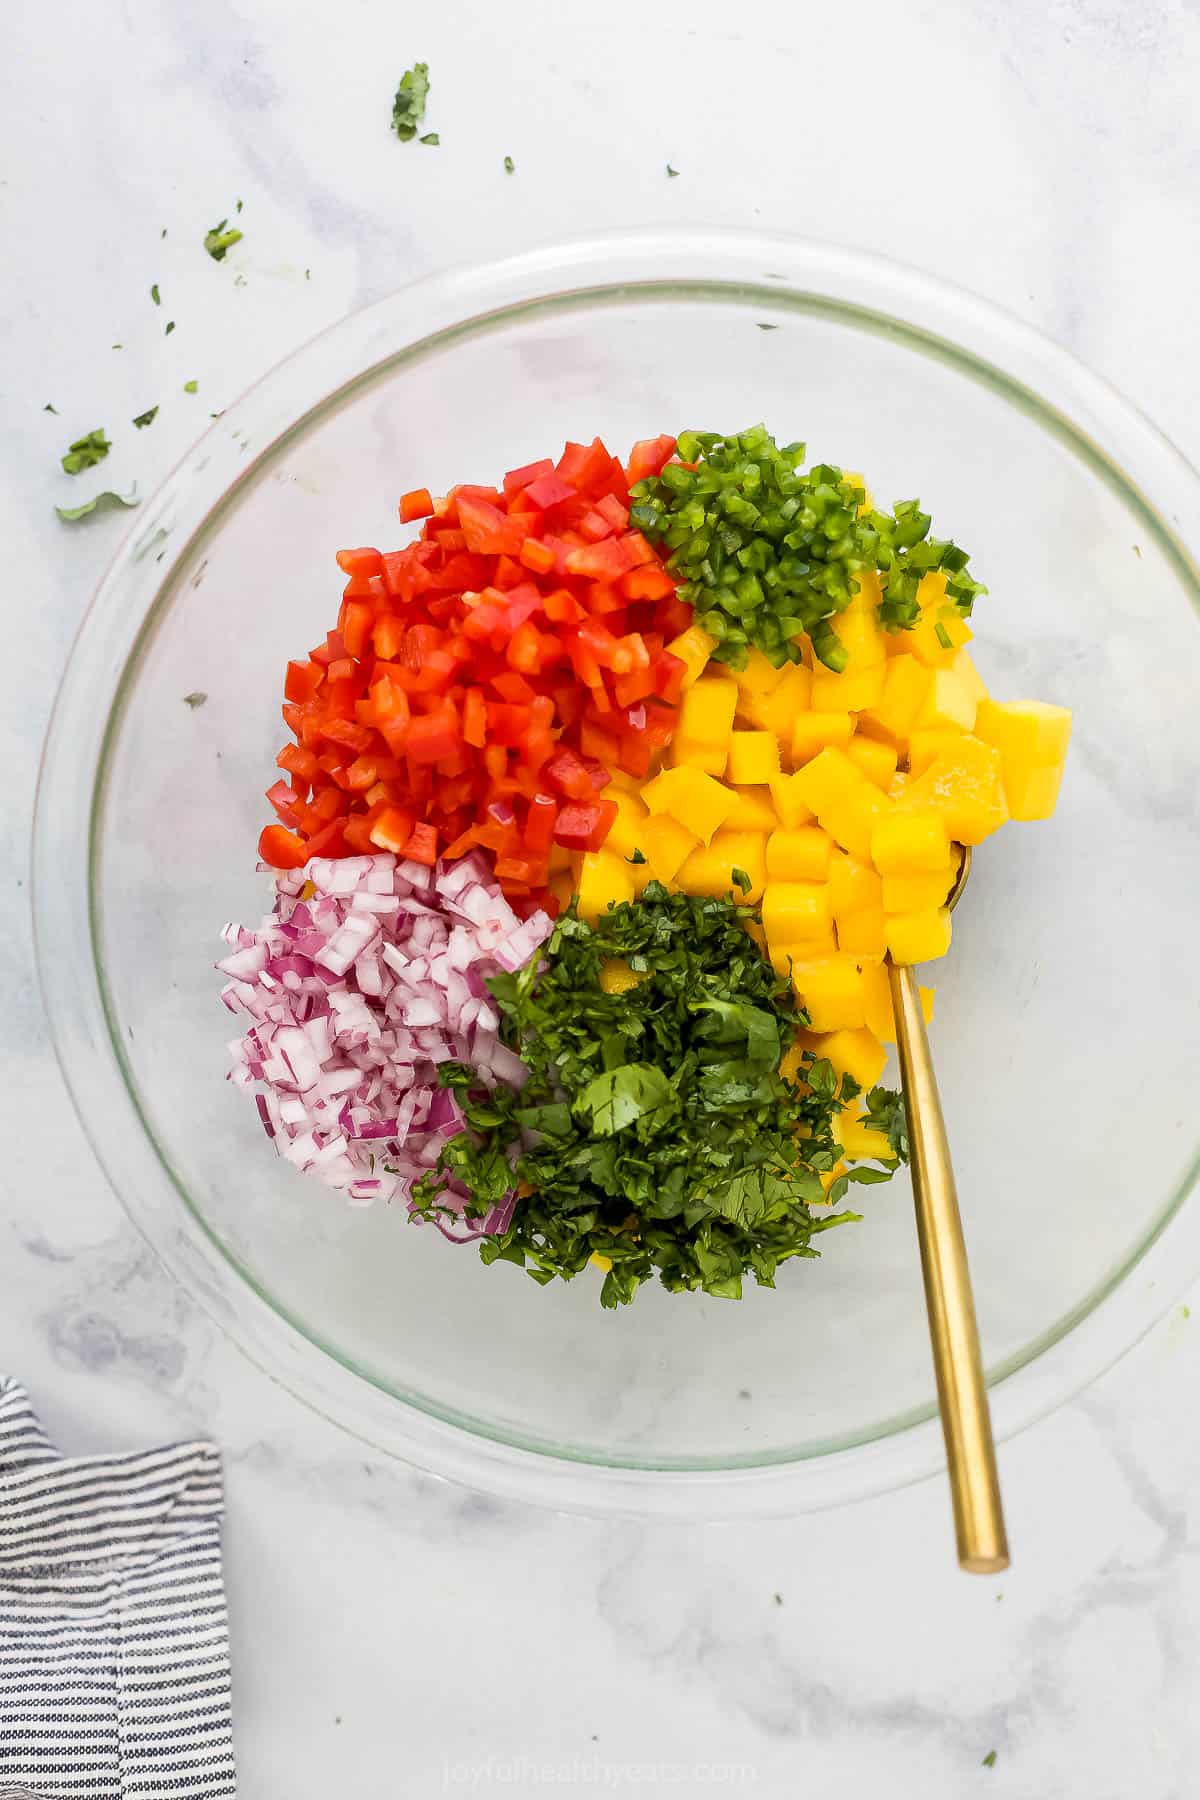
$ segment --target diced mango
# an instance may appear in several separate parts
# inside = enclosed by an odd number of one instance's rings
[[[798,775],[788,775],[775,778],[769,784],[769,790],[779,822],[788,830],[811,820],[814,816],[803,800],[795,785],[798,779]]]
[[[869,864],[838,850],[832,856],[828,878],[831,912],[836,920],[860,911],[882,910],[881,881],[877,871]]]
[[[895,744],[903,744],[912,730],[932,684],[932,673],[913,654],[893,654],[887,662],[882,696],[875,706],[866,710],[859,726],[873,728],[868,735],[878,735]]]
[[[780,742],[773,732],[762,730],[743,730],[733,729],[729,739],[727,775],[729,783],[741,786],[764,785],[780,773]]]
[[[1012,818],[1019,821],[1030,821],[1050,818],[1056,809],[1063,773],[1062,765],[1039,768],[1014,769],[1005,777],[1005,791]]]
[[[978,845],[1010,817],[1001,776],[1001,753],[972,734],[959,734],[946,745],[919,777],[911,780],[895,805],[904,812],[932,808],[942,814],[949,839],[965,844]]]
[[[809,1034],[797,1032],[785,1050],[779,1066],[779,1074],[784,1080],[797,1084],[803,1080],[803,1058],[805,1047],[805,1039]]]
[[[865,961],[880,961],[886,953],[886,916],[882,907],[860,909],[841,914],[836,921],[836,935],[838,950]]]
[[[559,870],[550,873],[547,886],[565,911],[575,893],[575,879],[569,871]]]
[[[692,851],[675,876],[676,885],[685,893],[721,898],[731,895],[736,902],[756,903],[762,897],[766,881],[765,854],[765,836],[761,833],[722,830],[717,832],[707,847],[701,846]],[[733,873],[735,869],[745,874],[751,882],[746,889],[736,881]]]
[[[916,720],[916,728],[948,730],[958,729],[968,733],[974,728],[977,710],[977,703],[967,682],[951,668],[933,669],[931,683]]]
[[[979,672],[969,651],[964,648],[956,652],[950,665],[952,671],[978,705],[989,699],[989,692],[983,679]]]
[[[593,923],[612,906],[632,901],[635,893],[630,866],[623,859],[607,849],[584,854],[578,885],[578,908],[580,916]]]
[[[674,767],[691,767],[718,779],[725,775],[728,753],[728,745],[710,745],[697,742],[677,734],[671,744],[669,754],[670,764]]]
[[[945,902],[957,872],[955,865],[950,863],[942,870],[910,874],[885,875],[882,879],[883,910],[889,914],[915,912],[940,908]]]
[[[781,828],[772,832],[766,843],[766,866],[768,877],[773,882],[803,881],[824,882],[828,874],[832,844],[829,834],[817,825],[799,827],[790,831]]]
[[[607,788],[604,797],[611,800],[617,807],[617,816],[610,828],[604,847],[626,858],[632,857],[635,851],[641,847],[641,830],[648,816],[646,808],[638,796],[625,791]]]
[[[772,800],[769,786],[750,786],[735,789],[736,803],[724,823],[728,828],[772,832],[777,827],[777,814]]]
[[[989,700],[980,705],[976,734],[996,750],[1001,758],[1003,780],[1011,816],[1021,821],[1050,817],[1056,803],[1070,737],[1072,719],[1069,710],[1046,703],[1027,701],[1000,703]]]
[[[609,958],[602,964],[599,974],[599,984],[603,992],[612,995],[620,995],[629,991],[636,987],[647,978],[645,974],[634,971],[625,960]]]
[[[794,715],[791,725],[791,755],[796,765],[805,764],[827,745],[846,745],[854,733],[855,722],[850,712],[824,711],[804,711]]]
[[[891,802],[840,749],[831,746],[824,749],[796,773],[797,791],[821,824],[841,846],[862,861],[869,860],[872,834],[876,825],[889,811]]]
[[[941,729],[916,728],[908,741],[908,756],[909,773],[914,776],[921,774],[942,750],[949,747],[957,732],[953,730]]]
[[[770,945],[791,945],[825,935],[831,928],[828,888],[824,882],[794,881],[778,881],[773,878],[767,884],[762,903],[762,921]]]
[[[666,651],[684,663],[687,671],[683,679],[683,689],[688,689],[697,681],[706,666],[717,643],[716,639],[697,625],[693,624],[665,646]]]
[[[741,717],[754,727],[773,731],[782,742],[789,743],[794,720],[797,714],[810,708],[812,676],[810,670],[802,664],[793,663],[786,666],[776,685],[766,694],[758,694],[746,689],[741,690],[738,709]]]
[[[848,669],[840,674],[818,665],[814,668],[811,693],[811,706],[814,711],[840,711],[857,712],[877,705],[882,697],[885,678],[885,666],[882,661],[877,665],[863,669]]]
[[[946,954],[951,944],[952,924],[950,912],[945,907],[892,915],[887,918],[886,937],[888,951],[893,961],[900,964],[910,964],[934,960]]]
[[[705,675],[683,693],[679,706],[677,734],[694,743],[726,747],[731,733],[738,696],[738,687],[728,677]]]
[[[726,822],[736,802],[730,790],[706,773],[693,767],[680,766],[663,771],[643,788],[641,797],[652,815],[667,813],[703,843],[708,844],[715,832]]]
[[[792,964],[792,983],[800,1005],[808,1015],[810,1029],[821,1033],[860,1028],[865,1024],[865,997],[863,973],[851,957],[831,956]]]
[[[895,747],[879,739],[862,736],[856,734],[846,747],[846,754],[866,776],[886,793],[897,766],[897,751]]]
[[[949,869],[951,862],[950,848],[944,818],[931,808],[926,810],[906,810],[881,819],[874,829],[871,842],[871,860],[881,875],[909,875]]]
[[[832,615],[828,622],[831,630],[847,654],[846,671],[871,667],[885,660],[885,633],[879,622],[879,604],[881,597],[878,576],[874,571],[863,570],[858,573],[859,589],[843,610]]]
[[[884,963],[865,965],[863,971],[867,1026],[882,1042],[895,1044],[896,1033],[888,969]],[[926,1025],[933,1021],[935,989],[923,986],[917,989]]]
[[[665,884],[671,883],[684,862],[699,845],[700,841],[696,834],[688,829],[666,812],[648,818],[643,828],[642,847],[653,878]]]
[[[800,1034],[798,1047],[811,1050],[814,1057],[827,1059],[838,1074],[849,1073],[864,1091],[877,1084],[886,1064],[887,1054],[881,1042],[868,1028],[839,1029],[827,1034],[805,1031]]]
[[[749,694],[765,697],[772,693],[784,676],[787,664],[776,667],[758,648],[752,648],[748,653],[746,668],[739,670],[731,668],[729,672],[741,695]]]
[[[959,649],[971,640],[973,632],[952,601],[946,600],[946,579],[943,571],[934,571],[925,575],[920,582],[917,596],[922,613],[917,624],[905,634],[910,643],[913,654],[929,668],[948,667]]]
[[[852,1161],[869,1161],[890,1162],[894,1160],[894,1153],[887,1134],[867,1124],[861,1110],[842,1109],[834,1116],[833,1130],[846,1158]]]
[[[792,966],[834,956],[838,949],[834,928],[830,925],[819,930],[813,936],[790,943],[768,944],[767,956],[776,974],[790,980]]]

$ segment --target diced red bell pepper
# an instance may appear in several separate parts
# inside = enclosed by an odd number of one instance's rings
[[[519,555],[520,562],[527,568],[539,574],[551,573],[555,566],[555,554],[551,547],[534,537],[527,537],[522,545]]]
[[[382,808],[377,817],[372,822],[369,835],[373,849],[387,851],[397,855],[403,854],[414,827],[412,811],[390,805]]]
[[[339,550],[336,554],[337,564],[347,576],[370,575],[379,573],[381,565],[381,554],[378,549],[371,547]]]
[[[544,458],[507,472],[503,478],[503,491],[506,496],[515,496],[539,478],[553,474],[554,462],[548,458]]]
[[[576,498],[576,490],[569,481],[553,471],[553,466],[551,471],[536,479],[525,488],[525,497],[541,511]]]
[[[585,801],[592,799],[597,791],[609,778],[598,763],[587,761],[574,750],[561,745],[544,767],[543,774],[549,784],[570,800]],[[602,779],[595,779],[598,770]]]
[[[288,662],[285,683],[285,696],[288,701],[302,703],[310,698],[317,692],[325,678],[325,668],[312,660],[303,662],[293,661]]]
[[[307,845],[299,836],[280,825],[267,825],[260,834],[258,848],[260,859],[272,867],[282,869],[291,869],[303,867],[309,856]]]
[[[655,564],[649,563],[626,570],[620,580],[621,593],[630,601],[653,601],[668,598],[675,592],[676,583],[666,569]]]
[[[414,861],[430,867],[436,865],[438,853],[438,833],[436,827],[426,822],[415,824],[403,848],[402,855],[407,860]]]
[[[627,465],[627,475],[630,486],[639,481],[659,475],[662,469],[675,452],[676,440],[673,436],[662,435],[657,438],[642,440],[633,445]]]
[[[427,764],[436,763],[455,754],[462,742],[461,726],[454,708],[447,704],[432,713],[413,717],[410,721],[405,742],[405,752],[411,762]]]
[[[591,802],[570,802],[559,811],[554,831],[554,841],[568,850],[588,852],[600,850],[617,816],[618,809],[615,802],[599,799]]]
[[[430,491],[426,488],[413,489],[402,495],[399,505],[399,517],[404,524],[431,516],[435,509]]]
[[[516,518],[500,511],[498,507],[484,500],[467,498],[460,492],[458,499],[458,511],[467,549],[480,553],[517,556],[526,533]]]
[[[558,801],[552,795],[538,791],[530,801],[523,835],[524,846],[532,856],[546,856],[553,841],[555,824],[559,809]]]

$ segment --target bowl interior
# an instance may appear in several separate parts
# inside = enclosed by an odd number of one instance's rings
[[[986,1360],[993,1375],[1016,1368],[1060,1336],[1116,1282],[1184,1190],[1194,1160],[1200,995],[1192,938],[1200,865],[1195,793],[1200,772],[1200,635],[1190,579],[1150,510],[1077,432],[991,370],[887,319],[774,288],[667,283],[589,291],[501,310],[397,352],[306,416],[223,500],[170,577],[117,691],[94,805],[91,878],[94,938],[113,1042],[143,1122],[186,1203],[245,1280],[307,1337],[379,1390],[477,1433],[583,1461],[663,1468],[721,1468],[807,1458],[879,1437],[932,1411],[932,1378],[907,1182],[856,1190],[864,1222],[821,1239],[822,1260],[787,1268],[775,1292],[750,1288],[740,1304],[645,1290],[631,1309],[603,1313],[591,1275],[541,1291],[511,1265],[491,1268],[385,1208],[359,1212],[275,1160],[246,1097],[221,1080],[232,1022],[217,1002],[218,929],[226,919],[256,920],[268,897],[253,854],[283,733],[278,711],[284,662],[322,637],[338,611],[338,546],[403,541],[394,506],[405,488],[484,480],[596,431],[621,452],[636,438],[689,425],[733,429],[763,418],[782,439],[804,437],[812,454],[861,471],[883,501],[920,495],[940,531],[966,545],[991,593],[976,605],[977,664],[1000,697],[1043,697],[1075,708],[1075,737],[1059,812],[1052,824],[1012,826],[978,852],[951,959],[938,967],[934,1041],[969,1242]]]

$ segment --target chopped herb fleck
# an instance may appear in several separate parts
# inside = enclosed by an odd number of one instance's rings
[[[666,165],[666,173],[669,178],[677,178],[680,172],[668,162]]]
[[[422,144],[433,146],[440,146],[440,135],[436,132],[429,132],[421,136],[418,141]]]
[[[133,418],[132,423],[136,428],[141,429],[148,427],[152,424],[160,408],[156,405]]]
[[[104,490],[79,506],[71,508],[54,507],[58,517],[64,522],[73,522],[94,513],[112,509],[117,506],[127,508],[135,506],[140,503],[135,489],[125,496],[111,490]]]
[[[150,295],[154,304],[157,306],[161,305],[161,299],[159,287],[157,282],[150,287]]]
[[[783,1606],[783,1600],[782,1595],[778,1592],[773,1593],[773,1601],[776,1606]]]
[[[639,848],[635,847],[633,854],[625,859],[629,863],[636,866],[645,864],[647,860],[643,852]]]
[[[757,327],[760,331],[768,332],[779,329],[778,325],[774,323],[761,321],[756,321]]]
[[[50,403],[46,403],[43,410],[57,416],[59,410]]]
[[[195,710],[206,703],[208,696],[204,691],[193,691],[183,697],[183,701],[190,709]]]
[[[506,155],[503,160],[503,165],[506,172],[511,174],[515,172],[515,162],[511,155]]]
[[[195,394],[198,390],[198,381],[194,379],[187,382],[183,385],[183,391],[188,394]]]
[[[935,625],[935,634],[941,647],[946,650],[953,650],[953,642],[946,626],[939,620]]]
[[[428,64],[418,61],[402,77],[394,97],[392,113],[392,127],[401,141],[411,141],[417,134],[417,128],[424,115],[430,86]]]
[[[242,199],[238,198],[235,204],[235,212],[239,215],[243,209],[243,203]]]
[[[171,320],[166,323],[164,335],[170,335],[175,329],[175,321]]]
[[[995,1766],[997,1758],[997,1751],[992,1748],[982,1759],[982,1767],[991,1768]]]
[[[243,233],[237,227],[228,227],[228,220],[223,218],[218,224],[207,231],[203,240],[204,247],[213,260],[222,261],[233,246],[243,238]]]
[[[96,429],[72,443],[61,459],[61,465],[66,473],[74,475],[101,462],[108,455],[111,445],[102,429]]]

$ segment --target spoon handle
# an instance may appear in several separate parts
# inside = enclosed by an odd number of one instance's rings
[[[1009,1557],[969,1270],[948,1142],[917,985],[912,968],[888,963],[906,1110],[912,1182],[935,1373],[946,1448],[959,1562],[964,1571],[983,1573],[998,1572],[1008,1567]]]

